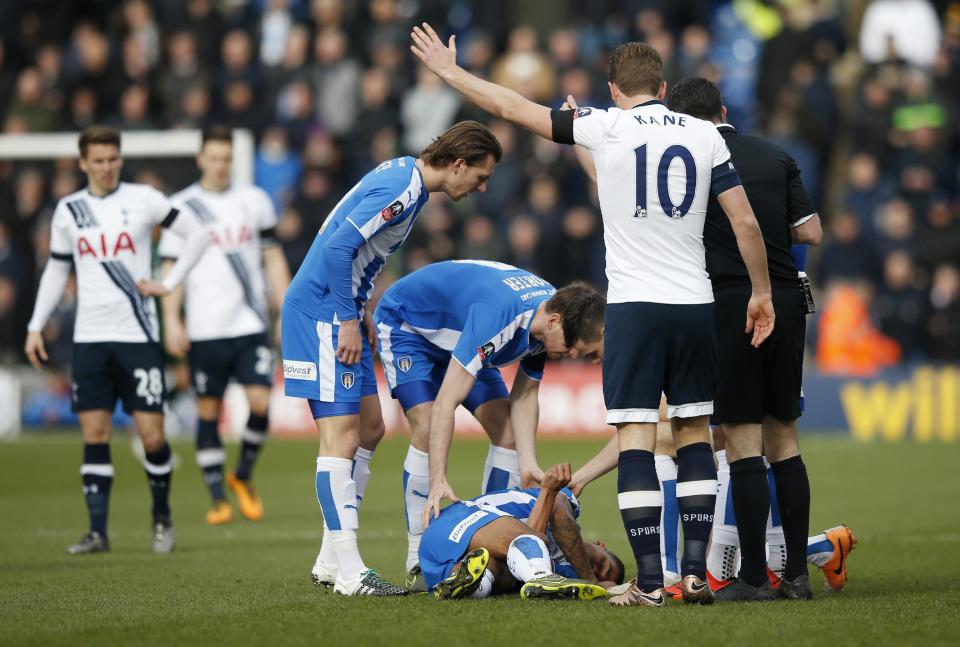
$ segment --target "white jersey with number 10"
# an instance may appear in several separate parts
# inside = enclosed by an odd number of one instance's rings
[[[606,246],[606,270],[609,283],[608,303],[647,302],[669,304],[696,304],[713,302],[713,295],[705,264],[703,231],[710,192],[718,194],[740,183],[730,160],[730,152],[712,123],[668,110],[660,101],[650,101],[628,110],[580,108],[574,112],[572,140],[590,150],[595,161]]]

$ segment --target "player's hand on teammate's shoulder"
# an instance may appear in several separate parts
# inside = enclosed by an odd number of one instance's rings
[[[440,504],[444,499],[448,499],[454,503],[461,501],[456,495],[447,481],[445,480],[438,482],[431,482],[430,488],[423,516],[424,527],[429,526],[430,521],[440,515]]]
[[[745,332],[754,334],[751,341],[752,346],[757,348],[772,334],[775,324],[775,312],[770,294],[762,295],[752,294],[748,303],[746,328]]]
[[[541,481],[541,487],[546,490],[558,492],[570,482],[571,476],[571,467],[569,463],[555,464],[545,472]]]
[[[418,59],[422,62],[433,72],[442,78],[447,73],[456,67],[456,51],[455,36],[451,35],[446,47],[430,25],[425,22],[420,26],[414,26],[411,35],[412,41],[411,50]]]
[[[155,296],[160,297],[167,296],[170,292],[161,282],[157,281],[142,279],[138,284],[138,289],[142,296],[147,297],[151,297]]]
[[[561,110],[573,110],[579,108],[576,101],[572,94],[568,94],[565,100],[560,109]]]
[[[48,359],[43,338],[41,333],[36,331],[30,331],[27,333],[24,350],[26,355],[31,364],[38,370],[42,370],[44,364]]]

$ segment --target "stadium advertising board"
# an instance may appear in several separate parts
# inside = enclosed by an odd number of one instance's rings
[[[805,374],[806,410],[800,426],[810,431],[849,432],[856,440],[893,442],[902,440],[960,442],[960,366],[919,364],[886,370],[871,378],[827,377],[809,366]],[[610,434],[610,428],[605,423],[600,367],[571,363],[549,363],[540,391],[540,434],[547,436],[585,436]],[[278,435],[307,435],[316,433],[305,401],[283,396],[282,375],[278,374],[271,401],[271,432]],[[33,429],[76,424],[76,419],[69,412],[69,395],[39,394],[34,391],[44,388],[39,386],[24,395],[26,404],[22,410],[24,428]],[[247,416],[246,402],[241,389],[232,384],[227,393],[224,426],[228,436],[240,433]],[[406,433],[406,423],[399,405],[391,399],[378,365],[378,378],[381,402],[388,433]],[[462,407],[457,410],[457,433],[481,434],[482,430],[474,418]],[[39,399],[49,401],[40,417],[31,403]],[[503,370],[508,383],[512,381],[515,368],[509,367]],[[62,406],[52,406],[57,397],[67,397]],[[123,414],[118,414],[117,424],[123,424]]]

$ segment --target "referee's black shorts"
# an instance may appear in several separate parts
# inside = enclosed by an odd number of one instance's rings
[[[760,423],[766,414],[785,422],[793,421],[801,415],[802,368],[805,339],[806,315],[802,296],[798,285],[773,286],[773,301],[776,318],[774,332],[758,349],[751,346],[752,334],[745,333],[746,309],[751,293],[750,285],[733,285],[714,289],[717,348],[717,383],[711,424],[739,424]]]

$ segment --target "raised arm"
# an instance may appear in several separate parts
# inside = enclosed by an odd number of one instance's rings
[[[752,345],[757,348],[773,331],[775,316],[773,308],[766,252],[762,234],[743,187],[739,184],[718,194],[717,199],[729,220],[752,284],[752,293],[748,306],[745,332],[753,332]]]
[[[532,510],[527,520],[527,525],[541,535],[545,535],[549,523],[553,515],[554,507],[558,492],[569,483],[570,475],[570,464],[558,464],[550,467],[544,474],[539,494]]]
[[[415,26],[411,34],[412,40],[411,50],[417,58],[444,81],[482,109],[492,115],[519,125],[546,139],[552,139],[552,124],[549,108],[532,102],[516,92],[474,76],[456,64],[456,53],[455,36],[451,36],[446,47],[430,25],[423,23],[422,28]]]

